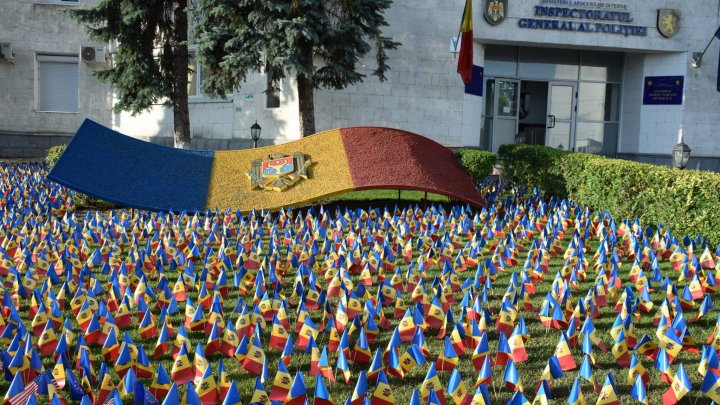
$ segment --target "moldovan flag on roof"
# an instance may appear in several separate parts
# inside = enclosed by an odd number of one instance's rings
[[[472,79],[473,53],[473,35],[472,12],[472,0],[466,0],[460,29],[461,35],[461,44],[457,70],[461,77],[465,85],[469,84]]]
[[[692,389],[690,381],[685,371],[683,363],[682,365],[681,363],[669,389],[662,394],[663,404],[670,405],[674,405]]]

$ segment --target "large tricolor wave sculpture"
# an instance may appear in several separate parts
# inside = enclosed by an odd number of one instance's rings
[[[440,194],[478,207],[485,203],[469,176],[460,166],[450,150],[423,136],[400,130],[377,127],[355,127],[329,130],[288,143],[255,149],[223,151],[195,151],[175,149],[146,142],[126,136],[87,119],[79,129],[49,175],[50,179],[77,191],[124,206],[160,211],[220,209],[236,209],[247,211],[256,208],[270,209],[301,205],[347,191],[373,189],[396,189],[425,191]]]

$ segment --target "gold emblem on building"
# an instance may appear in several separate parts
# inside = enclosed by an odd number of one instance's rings
[[[681,14],[680,10],[670,9],[659,9],[658,12],[657,27],[660,34],[667,38],[674,36],[679,30],[680,26],[680,20]]]

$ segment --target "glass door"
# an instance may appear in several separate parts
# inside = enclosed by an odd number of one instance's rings
[[[548,105],[546,146],[561,149],[570,150],[574,150],[574,139],[573,135],[575,123],[576,101],[576,84],[564,82],[550,82],[548,94]]]
[[[514,144],[519,122],[518,112],[520,80],[496,79],[494,99],[495,113],[493,119],[493,130],[492,151],[497,152],[500,145],[507,144]]]

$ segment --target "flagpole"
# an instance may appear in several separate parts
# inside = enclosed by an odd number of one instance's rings
[[[709,48],[709,47],[713,41],[716,35],[712,35],[714,36],[709,40],[709,41],[702,53],[696,57],[694,54],[693,58],[693,62],[696,67],[699,67],[702,60],[702,59]],[[720,27],[718,27],[718,28],[715,32],[715,34],[716,34],[720,31]]]

